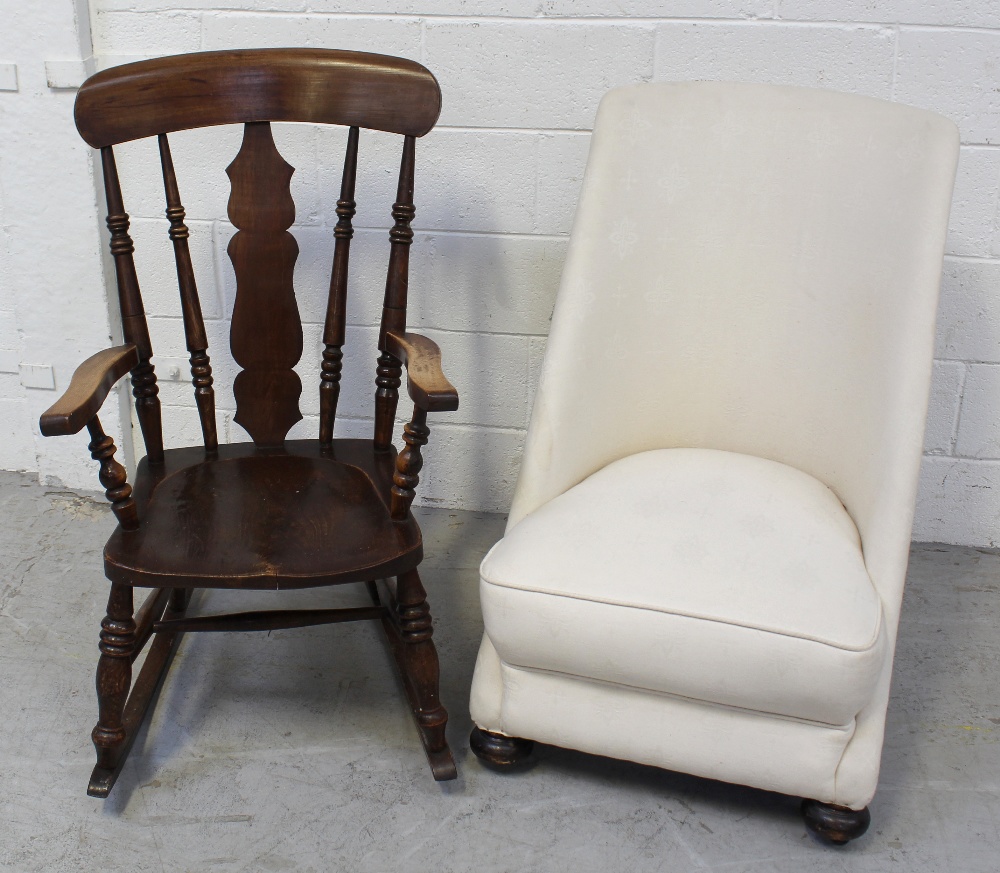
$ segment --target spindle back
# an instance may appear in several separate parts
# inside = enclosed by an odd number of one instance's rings
[[[280,447],[289,429],[302,418],[298,404],[302,384],[293,369],[302,354],[302,331],[292,279],[299,247],[289,231],[296,213],[289,186],[294,169],[278,153],[271,133],[270,121],[335,124],[350,127],[340,195],[321,367],[319,436],[322,444],[331,444],[339,391],[345,334],[348,272],[360,127],[396,133],[404,137],[383,310],[376,381],[375,444],[389,450],[401,375],[401,362],[385,350],[385,333],[405,330],[409,247],[412,237],[415,138],[431,130],[440,112],[440,89],[432,74],[416,62],[380,55],[321,49],[272,49],[201,53],[137,62],[97,73],[80,88],[74,113],[82,138],[101,151],[108,217],[125,341],[136,344],[140,364],[131,372],[137,412],[150,464],[163,461],[160,407],[150,339],[133,258],[134,251],[113,152],[114,144],[151,136],[158,137],[170,238],[174,249],[186,340],[206,452],[215,453],[218,447],[212,371],[182,205],[167,135],[174,131],[231,123],[244,123],[242,148],[226,170],[232,184],[227,214],[237,230],[227,249],[238,281],[229,344],[241,371],[234,384],[237,420],[260,448]]]

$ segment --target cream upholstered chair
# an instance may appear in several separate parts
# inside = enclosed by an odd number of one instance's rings
[[[927,407],[940,270],[958,149],[957,128],[939,115],[879,100],[812,89],[741,84],[687,83],[630,86],[611,91],[602,102],[506,534],[481,564],[481,592],[485,631],[472,688],[473,751],[494,766],[512,765],[525,756],[533,740],[803,797],[807,827],[824,838],[843,843],[865,831],[876,786]]]

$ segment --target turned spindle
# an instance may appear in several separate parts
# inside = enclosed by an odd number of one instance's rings
[[[401,373],[401,362],[386,350],[386,334],[390,332],[403,333],[405,329],[408,283],[409,250],[413,237],[411,223],[415,215],[413,202],[414,184],[415,137],[405,136],[396,199],[392,209],[394,225],[390,230],[390,253],[379,341],[380,356],[378,360],[374,443],[377,449],[387,450],[391,444]]]
[[[356,211],[355,190],[359,129],[350,127],[340,195],[336,208],[338,220],[334,229],[335,247],[323,340],[324,344],[321,368],[320,397],[320,426],[319,437],[321,445],[328,446],[332,443],[337,406],[339,398],[343,355],[342,349],[345,339],[346,309],[350,244],[354,233],[352,221]]]
[[[406,518],[415,495],[415,490],[419,482],[419,473],[423,464],[421,448],[427,444],[430,430],[426,425],[427,412],[415,406],[412,419],[404,426],[403,439],[405,447],[397,457],[391,492],[391,514],[393,519],[402,520]]]
[[[136,411],[147,452],[149,464],[163,463],[163,445],[161,415],[157,383],[152,359],[152,348],[133,257],[134,245],[129,232],[129,215],[125,212],[119,179],[112,147],[108,146],[101,149],[101,155],[108,215],[107,223],[110,233],[110,251],[114,260],[124,340],[136,346],[140,363],[131,372]]]
[[[126,470],[114,457],[116,449],[113,439],[104,432],[99,420],[96,415],[87,425],[91,440],[89,447],[92,458],[100,463],[99,480],[106,490],[106,496],[112,505],[112,510],[124,530],[136,530],[139,525],[137,509],[132,496],[132,487],[128,484]]]
[[[181,202],[169,145],[166,134],[160,134],[158,138],[169,228],[168,234],[173,244],[186,343],[189,352],[192,378],[206,452],[217,453],[218,445],[212,370],[209,356],[207,352],[208,342],[188,243],[189,229],[184,223],[185,211]]]

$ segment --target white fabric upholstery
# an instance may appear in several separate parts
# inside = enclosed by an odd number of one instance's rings
[[[926,415],[939,277],[959,141],[954,124],[935,114],[869,98],[801,88],[713,83],[634,85],[610,92],[601,103],[506,536],[484,566],[488,635],[497,632],[496,647],[484,645],[473,686],[473,717],[479,726],[542,740],[570,745],[700,773],[694,738],[677,742],[695,762],[690,764],[639,729],[619,724],[631,739],[617,743],[608,724],[556,728],[558,711],[585,710],[596,688],[673,714],[683,696],[752,709],[800,736],[803,750],[818,736],[815,722],[845,726],[853,709],[855,726],[835,763],[824,739],[814,745],[822,776],[751,731],[712,749],[714,777],[754,783],[757,771],[814,799],[860,807],[874,794]],[[577,674],[560,674],[561,702],[544,713],[543,696],[514,694],[507,680],[514,668],[570,669],[569,644],[548,647],[553,630],[534,617],[534,631],[514,631],[517,620],[496,611],[562,595],[530,593],[546,580],[527,566],[555,568],[570,550],[536,536],[576,489],[596,488],[617,461],[648,452],[679,449],[716,450],[719,456],[766,459],[830,488],[856,528],[870,589],[849,550],[846,519],[804,484],[794,530],[812,521],[826,532],[808,547],[789,533],[783,558],[770,552],[774,570],[739,555],[751,534],[704,549],[706,578],[720,580],[724,565],[740,576],[728,582],[741,597],[727,605],[722,581],[691,592],[676,571],[693,569],[697,556],[667,555],[663,538],[624,523],[621,510],[606,509],[604,522],[627,537],[628,564],[646,571],[587,591],[597,600],[566,596],[566,641],[576,632],[579,649],[598,648],[587,634],[611,616],[624,585],[648,605],[617,625],[619,649],[574,655]],[[805,675],[786,683],[784,673],[755,677],[756,705],[726,676],[709,677],[711,663],[697,671],[640,666],[659,627],[677,628],[710,602],[730,610],[725,653],[704,642],[716,665],[769,663],[783,646],[809,650],[821,666],[811,697]],[[718,490],[704,496],[706,517],[742,523]],[[755,480],[768,508],[796,499],[778,480]],[[796,615],[780,592],[793,591],[806,612],[823,602],[824,615]],[[804,563],[798,589],[784,572],[797,554]],[[829,589],[810,605],[803,602],[817,578]],[[865,637],[880,609],[881,638]],[[656,510],[669,522],[679,515],[661,502]],[[850,691],[825,692],[828,681],[847,683]],[[750,604],[748,592],[763,590],[771,598]],[[667,639],[654,659],[668,665]],[[826,548],[843,558],[835,572]],[[530,543],[531,559],[518,554],[521,542]],[[694,715],[682,722],[698,731]]]
[[[699,776],[752,785],[763,789],[810,797],[835,795],[837,765],[856,729],[853,723],[840,727],[759,714],[755,712],[562,675],[500,665],[504,695],[503,732],[516,737],[545,737],[550,744],[690,773]]]
[[[872,695],[886,657],[880,600],[865,570],[857,530],[833,492],[812,477],[776,462],[715,450],[669,449],[639,453],[609,465],[527,517],[483,560],[481,598],[487,634],[504,662],[835,725],[849,725]]]

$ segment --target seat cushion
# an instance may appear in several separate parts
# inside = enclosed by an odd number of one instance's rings
[[[871,697],[888,655],[880,600],[866,571],[857,529],[833,491],[809,475],[777,462],[735,453],[701,449],[665,449],[640,453],[614,462],[521,520],[487,555],[481,566],[481,594],[486,630],[502,661],[511,665],[552,671],[837,726],[850,723]]]

